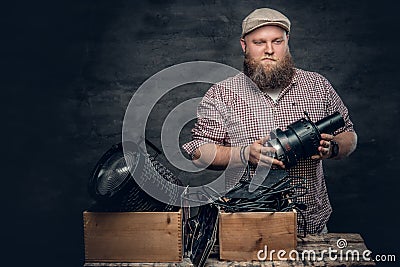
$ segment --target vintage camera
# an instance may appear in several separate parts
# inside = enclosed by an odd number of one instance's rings
[[[338,129],[345,125],[344,120],[340,113],[336,112],[314,123],[310,119],[307,112],[304,112],[307,118],[303,118],[287,126],[287,130],[283,131],[279,128],[270,132],[271,140],[267,141],[267,146],[271,146],[276,149],[275,158],[283,162],[286,168],[294,167],[300,159],[305,159],[313,155],[318,154],[318,149],[321,138],[321,133],[327,133],[331,134]]]

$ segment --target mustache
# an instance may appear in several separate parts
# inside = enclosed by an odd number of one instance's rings
[[[278,59],[272,56],[265,56],[261,58],[261,60],[265,60],[266,59],[276,61],[278,61]]]

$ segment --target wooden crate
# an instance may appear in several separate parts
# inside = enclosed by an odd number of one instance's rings
[[[85,211],[83,214],[84,226],[85,262],[178,262],[182,260],[182,210],[178,212],[89,212]]]
[[[277,254],[280,249],[286,251],[286,256],[291,250],[295,250],[297,246],[297,215],[294,210],[293,212],[246,212],[230,213],[220,212],[219,217],[219,243],[220,259],[225,260],[244,261],[259,260],[257,254],[260,250],[264,250],[267,245],[267,259],[268,261],[271,250],[275,250],[272,259],[277,259]],[[261,259],[266,253],[260,253]]]

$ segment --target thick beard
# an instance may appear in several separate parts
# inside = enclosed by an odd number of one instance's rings
[[[262,92],[270,92],[283,89],[290,85],[295,72],[294,65],[292,58],[289,51],[282,60],[278,61],[276,65],[269,66],[265,66],[261,63],[254,60],[249,57],[248,53],[246,52],[243,66],[243,70],[244,74],[248,76],[259,88]]]

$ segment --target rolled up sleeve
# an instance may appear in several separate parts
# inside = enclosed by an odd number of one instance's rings
[[[192,140],[189,142],[184,144],[182,147],[190,156],[193,156],[193,153],[201,146],[208,143],[213,143],[219,145],[224,145],[227,138],[226,129],[224,121],[225,111],[225,107],[222,101],[219,99],[216,86],[212,86],[205,95],[197,108],[197,121],[192,131]]]

